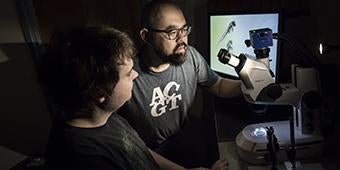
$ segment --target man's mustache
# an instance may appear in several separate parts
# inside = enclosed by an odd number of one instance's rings
[[[176,50],[182,46],[185,48],[186,46],[187,48],[187,44],[184,42],[177,44],[175,48],[175,50]]]

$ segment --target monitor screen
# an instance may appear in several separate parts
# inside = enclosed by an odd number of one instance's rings
[[[223,75],[227,75],[227,77],[232,77],[236,79],[239,78],[233,67],[222,63],[218,61],[217,55],[220,49],[223,48],[228,50],[232,53],[238,56],[241,52],[255,57],[254,50],[251,46],[247,47],[244,40],[250,39],[249,35],[249,31],[256,29],[268,28],[272,29],[273,34],[279,32],[279,12],[274,13],[233,14],[209,14],[210,20],[210,65],[213,70]],[[276,76],[277,72],[278,50],[277,40],[273,40],[273,46],[270,46],[269,58],[270,68]]]

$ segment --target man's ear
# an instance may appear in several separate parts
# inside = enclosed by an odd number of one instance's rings
[[[149,33],[148,29],[144,28],[140,30],[140,36],[144,42],[147,42],[148,40],[148,33]]]

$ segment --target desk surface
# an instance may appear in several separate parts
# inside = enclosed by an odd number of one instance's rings
[[[229,168],[233,170],[266,170],[270,169],[270,166],[264,166],[252,165],[242,160],[238,155],[236,149],[236,143],[234,142],[219,142],[219,151],[220,157],[226,158],[227,159],[229,164]],[[304,170],[310,170],[308,169],[315,170],[324,170],[323,166],[319,163],[315,162],[309,162],[308,160],[308,163],[302,163],[302,166]],[[278,165],[278,170],[283,170],[287,169],[282,162],[281,164]]]
[[[26,156],[21,154],[13,151],[9,149],[5,148],[1,146],[0,147],[0,169],[2,170],[9,169],[14,166],[21,161],[22,161],[28,157]]]

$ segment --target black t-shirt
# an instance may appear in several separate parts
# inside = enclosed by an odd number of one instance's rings
[[[100,127],[94,128],[79,128],[70,126],[60,121],[55,122],[50,132],[46,156],[47,165],[49,169],[80,169],[84,170],[101,169],[109,170],[114,169],[134,169],[139,170],[148,169],[159,169],[159,167],[143,142],[135,131],[130,126],[125,119],[114,113],[108,120],[106,124]]]

